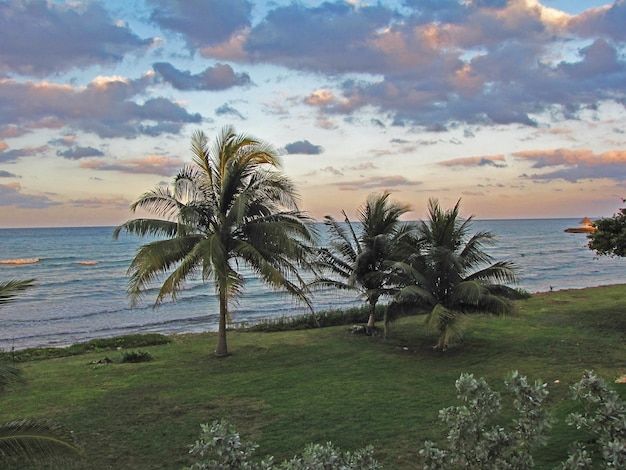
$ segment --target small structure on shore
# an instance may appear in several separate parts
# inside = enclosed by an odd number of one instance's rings
[[[570,233],[590,233],[596,231],[596,227],[593,225],[593,221],[590,218],[586,217],[579,222],[579,227],[575,228],[568,228],[563,231]]]

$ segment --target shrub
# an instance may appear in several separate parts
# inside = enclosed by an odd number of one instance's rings
[[[348,452],[343,453],[338,449],[333,446],[331,442],[327,442],[325,445],[315,444],[309,444],[305,449],[302,456],[297,456],[287,462],[283,462],[278,468],[288,470],[325,470],[336,469],[347,470],[351,469],[356,470],[374,470],[382,468],[373,457],[373,447],[369,446],[356,451],[352,454]]]
[[[22,362],[80,355],[85,353],[120,349],[126,349],[168,344],[172,341],[169,337],[161,334],[150,333],[148,334],[137,334],[108,338],[102,338],[91,340],[87,342],[74,344],[68,347],[60,348],[31,348],[0,354],[0,357],[6,357],[15,362]]]
[[[544,407],[544,401],[548,394],[545,383],[535,382],[534,386],[527,385],[526,379],[514,371],[505,384],[514,397],[513,404],[518,416],[507,430],[503,425],[495,425],[487,429],[488,422],[501,411],[500,395],[492,391],[483,379],[476,379],[471,375],[463,373],[456,383],[459,399],[464,402],[463,406],[446,408],[440,411],[440,417],[450,427],[445,447],[441,449],[428,440],[419,454],[425,458],[425,469],[528,469],[533,467],[532,450],[535,446],[545,444],[551,421]],[[577,470],[597,468],[592,459],[592,455],[601,455],[603,468],[626,468],[626,406],[615,391],[608,388],[605,382],[590,371],[586,371],[580,381],[572,387],[573,399],[582,402],[583,413],[571,413],[567,419],[568,424],[587,430],[592,436],[593,448],[589,452],[583,443],[575,442],[570,446],[568,458],[558,466],[559,470]]]
[[[463,402],[462,406],[450,407],[440,411],[440,418],[448,425],[449,429],[445,447],[440,450],[433,442],[427,441],[420,453],[425,459],[425,469],[525,469],[532,468],[533,462],[531,451],[536,445],[545,445],[547,438],[547,431],[550,427],[550,419],[547,412],[542,405],[548,394],[545,383],[536,382],[532,386],[516,371],[505,381],[508,391],[513,395],[513,404],[518,416],[508,428],[499,424],[487,427],[493,418],[500,413],[502,407],[500,394],[491,390],[483,378],[476,379],[470,374],[462,374],[456,382],[459,399]]]
[[[308,314],[303,315],[285,316],[278,318],[274,318],[262,319],[253,325],[244,327],[246,331],[270,332],[308,329],[318,327],[312,315]],[[358,307],[354,307],[341,310],[327,310],[316,313],[316,317],[320,327],[326,327],[356,324],[363,324],[367,323],[369,314],[369,306],[365,305]],[[375,318],[377,322],[383,321],[385,312],[387,305],[381,304],[376,306],[376,311]],[[398,317],[412,315],[424,312],[415,308],[410,310],[398,312]]]
[[[202,431],[201,438],[190,448],[190,454],[199,460],[185,470],[333,470],[377,470],[381,468],[372,456],[373,450],[371,445],[352,454],[348,452],[343,453],[329,442],[325,445],[313,444],[307,446],[301,456],[296,456],[275,466],[272,455],[260,461],[250,460],[258,447],[255,443],[243,441],[234,426],[223,420],[214,422],[210,425],[206,424],[201,425]]]
[[[605,468],[626,468],[626,405],[615,391],[609,388],[604,380],[600,379],[591,371],[586,371],[580,381],[572,387],[573,399],[579,401],[583,404],[583,413],[571,413],[567,419],[568,424],[575,426],[579,429],[584,429],[594,436],[596,450],[602,457]],[[558,468],[566,470],[593,468],[591,456],[584,444],[576,442],[570,449],[569,458]]]
[[[525,470],[533,467],[532,450],[546,443],[551,420],[544,403],[548,395],[547,384],[537,381],[532,385],[515,370],[505,381],[506,388],[511,397],[516,416],[508,425],[492,424],[502,409],[502,398],[499,393],[492,391],[483,378],[477,379],[471,374],[462,374],[455,384],[462,405],[449,407],[440,411],[440,417],[450,429],[443,448],[427,440],[420,452],[424,462],[423,469],[472,469]],[[300,455],[275,466],[272,456],[258,462],[250,460],[258,446],[242,440],[234,427],[225,422],[215,422],[211,425],[202,425],[202,436],[191,448],[190,453],[199,460],[187,470],[281,470],[367,470],[375,470],[383,468],[373,458],[373,448],[369,446],[353,453],[342,452],[329,442],[324,445],[310,443]],[[591,371],[586,371],[580,381],[571,387],[574,400],[581,402],[583,413],[570,413],[566,422],[590,433],[592,448],[588,450],[584,443],[572,443],[567,460],[557,466],[558,470],[582,470],[598,468],[626,468],[626,406],[617,393]],[[594,464],[592,457],[601,456],[602,462]]]
[[[122,363],[133,363],[148,362],[154,360],[153,356],[149,352],[141,351],[132,351],[128,352],[123,352],[121,360]]]

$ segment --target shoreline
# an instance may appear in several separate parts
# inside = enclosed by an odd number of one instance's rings
[[[141,331],[141,330],[122,335],[104,336],[97,336],[83,340],[64,344],[53,344],[49,343],[32,346],[18,347],[14,346],[8,349],[0,348],[0,354],[10,354],[13,352],[21,352],[31,350],[35,351],[42,350],[65,350],[74,347],[100,341],[113,342],[117,339],[129,337],[142,336],[159,335],[168,338],[179,338],[185,336],[194,336],[206,334],[216,333],[216,330],[207,329],[200,330],[175,332],[151,331]],[[531,293],[531,297],[544,297],[561,293],[576,291],[598,290],[622,286],[626,287],[626,283],[621,283],[607,284],[577,288],[573,288],[557,289]],[[307,316],[311,314],[295,314],[285,318],[295,318]],[[245,331],[237,326],[228,328],[229,331]],[[337,309],[345,313],[346,309]],[[267,319],[266,317],[255,324]],[[321,311],[315,313],[318,314],[323,312]]]

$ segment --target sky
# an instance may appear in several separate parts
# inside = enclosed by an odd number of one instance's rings
[[[145,191],[171,182],[178,169],[191,162],[190,135],[202,129],[212,140],[225,125],[273,144],[280,154],[284,171],[294,182],[300,195],[300,207],[319,221],[327,214],[339,217],[343,209],[353,218],[369,194],[390,191],[392,199],[413,207],[407,219],[425,219],[428,198],[437,198],[444,207],[451,207],[461,198],[461,214],[479,219],[611,216],[626,196],[626,0],[399,0],[395,1],[231,0],[0,0],[0,228],[19,227],[119,225],[133,216],[128,206]]]

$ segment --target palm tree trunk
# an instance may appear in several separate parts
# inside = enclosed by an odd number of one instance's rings
[[[444,351],[447,350],[447,346],[446,342],[447,336],[447,326],[442,327],[444,328],[440,328],[440,331],[438,339],[437,344],[434,348],[440,351]]]
[[[226,322],[228,305],[227,302],[226,288],[223,286],[219,286],[219,315],[218,338],[217,346],[214,354],[218,357],[229,356],[227,345],[226,334]]]
[[[369,314],[367,326],[367,333],[371,333],[372,329],[375,328],[375,316],[376,302],[374,301],[369,303]]]

